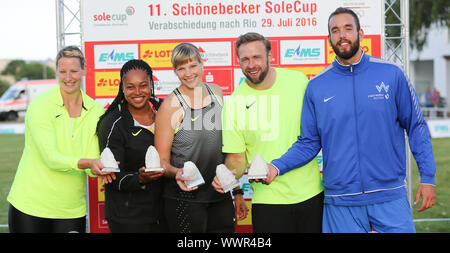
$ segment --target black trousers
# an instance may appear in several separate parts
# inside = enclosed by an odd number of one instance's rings
[[[86,216],[72,219],[54,219],[42,218],[29,215],[22,212],[18,210],[10,204],[8,216],[9,229],[11,233],[86,233]]]
[[[211,203],[199,203],[181,200],[165,198],[165,208],[164,212],[170,233],[234,233],[235,229],[234,216],[234,208],[233,201],[229,199]]]
[[[252,204],[252,216],[253,232],[258,233],[321,233],[322,229],[323,206],[324,194],[322,191],[321,193],[305,201],[295,204],[277,205],[267,204]]]
[[[123,223],[119,223],[108,219],[108,227],[111,233],[163,233],[167,232],[167,230],[163,224],[159,222],[157,223],[139,224]]]

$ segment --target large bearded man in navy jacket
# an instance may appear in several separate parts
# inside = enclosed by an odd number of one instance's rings
[[[433,206],[436,200],[434,181],[436,167],[428,128],[420,109],[416,93],[403,70],[394,64],[365,54],[361,49],[359,43],[364,35],[357,16],[351,9],[339,8],[330,15],[328,24],[329,40],[336,54],[335,61],[310,81],[306,90],[301,118],[301,135],[285,155],[269,163],[269,175],[262,183],[270,184],[275,177],[302,166],[314,158],[321,149],[323,154],[323,184],[325,188],[325,199],[323,223],[323,232],[415,232],[412,216],[405,185],[406,169],[405,130],[408,135],[410,147],[418,166],[421,180],[415,199],[416,205],[422,197],[422,203],[418,211],[424,210]]]

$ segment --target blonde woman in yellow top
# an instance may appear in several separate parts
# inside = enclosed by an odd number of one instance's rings
[[[103,107],[85,94],[80,88],[83,76],[85,59],[81,50],[76,47],[69,46],[64,48],[58,53],[56,61],[59,86],[40,95],[31,102],[25,118],[25,147],[9,194],[7,199],[10,203],[9,216],[9,226],[10,232],[41,232],[45,233],[60,232],[85,232],[86,222],[86,210],[85,191],[86,173],[92,176],[102,176],[106,180],[110,180],[115,175],[101,172],[103,167],[99,160],[98,142],[95,132],[98,119],[104,112]]]

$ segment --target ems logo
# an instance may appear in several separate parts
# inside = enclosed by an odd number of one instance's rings
[[[94,67],[97,69],[119,69],[128,61],[132,59],[137,59],[139,55],[138,54],[138,44],[112,44],[110,45],[94,45],[94,52],[95,60]]]

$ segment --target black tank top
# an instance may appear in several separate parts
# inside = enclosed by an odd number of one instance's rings
[[[210,104],[200,109],[192,109],[182,96],[178,88],[173,91],[178,99],[184,111],[184,116],[180,125],[174,136],[171,151],[171,157],[170,161],[173,166],[180,168],[184,167],[184,162],[191,161],[196,164],[206,183],[200,186],[197,190],[188,192],[181,190],[173,178],[166,178],[165,191],[165,197],[186,200],[194,202],[202,202],[207,203],[219,201],[230,198],[230,194],[222,194],[215,191],[211,184],[215,176],[217,165],[224,163],[224,155],[222,152],[222,145],[221,116],[222,106],[218,101],[214,94],[207,84],[204,84],[210,94],[211,100]]]

